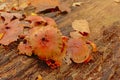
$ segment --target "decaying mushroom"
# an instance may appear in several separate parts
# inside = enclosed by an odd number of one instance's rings
[[[74,22],[73,20],[72,26],[74,30],[75,31],[71,32],[70,33],[71,38],[68,40],[67,45],[68,46],[67,50],[67,54],[66,54],[67,56],[65,58],[65,62],[68,64],[72,63],[71,62],[71,58],[73,62],[78,63],[89,62],[92,58],[91,53],[96,51],[97,49],[96,50],[96,46],[91,40],[90,42],[87,38],[89,37],[90,33],[90,31],[88,23],[86,20],[75,20]],[[92,49],[89,47],[89,43],[91,45]]]
[[[56,66],[60,66],[62,61],[62,59],[65,55],[66,51],[65,49],[66,45],[62,37],[62,35],[58,29],[50,26],[45,27],[43,26],[39,27],[36,27],[31,30],[30,29],[29,39],[28,39],[33,49],[34,54],[35,54],[41,59],[46,61],[48,65],[52,67],[53,68]]]
[[[21,43],[20,43],[18,47],[18,48],[20,52],[20,54],[25,54],[29,56],[33,55],[31,54],[33,53],[39,57],[40,59],[45,61],[48,65],[49,66],[52,68],[56,68],[62,64],[62,60],[64,57],[66,53],[66,46],[67,48],[66,43],[66,37],[63,37],[61,32],[60,31],[56,26],[56,24],[54,20],[50,18],[44,17],[46,18],[43,18],[39,16],[29,16],[29,17],[25,19],[28,20],[31,22],[32,26],[28,31],[27,37],[26,35],[24,39],[26,41]],[[39,24],[37,25],[35,25],[36,21],[38,23],[39,21]]]
[[[50,18],[45,18],[37,16],[31,16],[27,18],[26,19],[26,20],[30,20],[32,25],[31,29],[28,31],[28,35],[25,38],[26,42],[24,43],[20,43],[18,47],[19,51],[23,54],[29,55],[29,57],[33,53],[39,57],[39,59],[44,60],[47,64],[49,66],[53,69],[58,67],[62,64],[62,60],[66,58],[66,56],[69,56],[69,59],[73,59],[71,60],[76,63],[81,63],[90,61],[92,57],[91,56],[91,51],[92,51],[88,46],[89,43],[92,47],[94,52],[95,50],[96,52],[96,45],[90,41],[87,40],[86,37],[82,37],[85,36],[89,36],[87,35],[81,35],[76,36],[76,34],[81,34],[79,31],[74,32],[75,34],[72,34],[70,38],[63,36],[59,29],[55,26],[57,26],[55,22],[55,21]],[[84,25],[85,27],[86,25],[87,30],[83,28],[79,28],[78,26],[80,25],[77,25],[77,30],[82,30],[89,34],[89,33],[88,23],[86,21],[82,21],[85,22]],[[35,23],[38,22],[40,23],[38,25],[32,24]],[[81,21],[80,26],[82,23]]]
[[[18,46],[19,54],[24,54],[30,56],[33,54],[38,56],[39,59],[44,60],[47,64],[49,66],[53,69],[58,67],[62,64],[63,58],[64,60],[66,56],[69,56],[70,60],[71,58],[73,62],[77,63],[81,63],[90,61],[91,57],[91,48],[88,47],[88,44],[92,45],[93,51],[96,51],[96,45],[92,42],[86,39],[89,35],[90,31],[89,29],[88,22],[85,20],[77,20],[72,23],[72,25],[74,30],[75,31],[70,33],[70,37],[63,36],[59,29],[58,30],[57,25],[53,19],[36,15],[27,16],[23,18],[22,15],[18,14],[14,14],[8,13],[5,15],[2,13],[0,21],[0,44],[4,45],[8,45],[12,42],[17,41],[19,38],[22,39]],[[5,16],[8,15],[10,16]]]
[[[92,46],[93,50],[92,50],[88,47],[88,43],[87,45],[88,42],[82,38],[72,38],[68,40],[68,46],[67,51],[67,55],[70,55],[70,58],[74,61],[72,62],[79,63],[88,62],[92,59],[91,52],[93,51],[94,53],[96,50],[96,45],[94,43],[90,42],[89,44]]]

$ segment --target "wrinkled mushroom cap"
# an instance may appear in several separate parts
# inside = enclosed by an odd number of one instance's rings
[[[70,56],[73,61],[73,62],[77,63],[81,63],[85,61],[86,59],[87,61],[87,59],[90,55],[90,50],[89,50],[87,45],[83,39],[79,38],[80,39],[75,39],[71,38],[70,40],[69,38],[68,45],[67,54],[70,54]]]
[[[63,42],[62,39],[60,31],[56,28],[50,26],[49,28],[49,26],[45,27],[43,26],[39,26],[41,27],[36,27],[31,30],[30,29],[30,33],[29,37],[30,35],[29,39],[30,37],[29,41],[34,50],[34,53],[40,57],[38,58],[45,59],[53,59],[62,55]]]

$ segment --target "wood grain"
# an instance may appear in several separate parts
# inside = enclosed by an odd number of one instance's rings
[[[49,14],[46,15],[49,16],[53,17],[56,21],[63,34],[69,36],[69,32],[72,31],[71,25],[73,20],[80,19],[84,19],[88,20],[90,27],[91,33],[90,40],[94,41],[97,44],[98,50],[96,53],[92,53],[93,57],[94,57],[93,61],[92,61],[87,64],[74,64],[74,63],[70,65],[63,64],[60,68],[53,70],[48,67],[44,62],[40,60],[35,56],[30,57],[23,55],[17,55],[18,51],[16,47],[17,43],[12,44],[6,48],[5,49],[2,45],[0,48],[0,80],[35,80],[38,75],[40,74],[43,78],[43,80],[119,80],[120,78],[120,55],[119,57],[120,48],[120,4],[116,3],[112,0],[79,0],[84,2],[81,6],[77,7],[72,7],[72,11],[69,14],[65,15],[60,15],[56,17],[54,17]]]

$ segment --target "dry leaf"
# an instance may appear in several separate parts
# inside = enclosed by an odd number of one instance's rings
[[[4,24],[8,24],[9,23],[13,20],[15,19],[19,19],[23,18],[22,14],[16,13],[10,13],[4,12],[0,12],[0,16],[2,17]]]
[[[72,23],[72,26],[74,30],[79,31],[84,36],[84,35],[87,35],[88,36],[90,34],[90,29],[89,28],[88,22],[86,20],[76,20]],[[88,35],[87,34],[88,34]]]
[[[20,22],[18,19],[12,21],[6,25],[1,25],[0,28],[1,26],[0,30],[1,32],[4,31],[5,33],[3,37],[0,41],[1,44],[6,45],[10,44],[11,42],[15,41],[20,37],[18,37],[23,31],[23,27],[21,27],[19,26]]]
[[[36,12],[45,10],[46,9],[50,8],[54,8],[59,5],[59,1],[57,0],[29,0],[29,2],[30,2],[32,6],[36,7]]]
[[[70,36],[73,38],[80,38],[84,35],[82,35],[77,31],[73,31],[75,32],[70,32]]]
[[[70,9],[67,5],[69,4],[62,3],[58,0],[29,0],[29,4],[30,2],[32,6],[36,7],[36,12],[42,11],[48,9],[52,8],[59,7],[60,11],[65,11],[70,12]]]

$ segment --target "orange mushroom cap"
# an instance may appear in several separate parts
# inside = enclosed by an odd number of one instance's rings
[[[61,35],[62,35],[58,29],[57,28],[46,26],[48,27],[41,26],[39,27],[34,27],[31,31],[30,29],[29,41],[34,50],[34,53],[40,57],[38,58],[45,59],[53,59],[53,60],[58,58],[63,55],[62,51],[63,45],[63,41]]]
[[[70,54],[70,56],[73,61],[73,62],[77,63],[81,63],[87,60],[90,55],[90,51],[87,45],[83,39],[82,38],[76,39],[72,38],[68,40],[68,45],[67,54]]]

